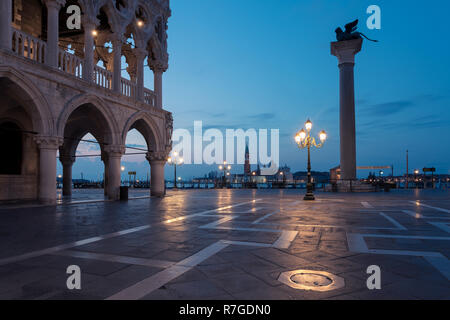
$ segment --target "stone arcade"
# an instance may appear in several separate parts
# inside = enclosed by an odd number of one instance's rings
[[[162,74],[168,69],[167,36],[167,22],[170,15],[169,0],[1,0],[0,5],[0,127],[2,158],[0,165],[0,200],[37,200],[51,204],[56,202],[56,171],[57,151],[63,167],[63,195],[71,195],[72,167],[77,146],[84,135],[90,133],[96,138],[101,147],[102,160],[105,166],[105,192],[110,199],[118,199],[120,183],[120,163],[125,150],[125,142],[128,131],[135,128],[145,137],[148,147],[147,158],[151,167],[151,195],[160,196],[164,194],[164,165],[171,149],[172,115],[163,109],[162,92]],[[67,8],[71,5],[78,5],[82,12],[82,30],[67,30],[65,23]],[[144,64],[146,60],[154,75],[154,91],[144,87]],[[124,55],[130,80],[121,77],[121,60]],[[105,67],[100,67],[100,60]]]

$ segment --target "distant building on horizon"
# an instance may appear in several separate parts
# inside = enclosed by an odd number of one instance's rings
[[[250,157],[248,144],[246,144],[245,155],[244,173],[244,176],[250,176],[251,174],[251,170],[250,159],[249,159]]]

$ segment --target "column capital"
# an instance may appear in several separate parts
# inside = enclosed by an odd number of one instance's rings
[[[355,55],[361,51],[362,47],[363,39],[356,39],[354,40],[350,40],[334,42],[331,43],[331,54],[338,58],[339,64],[350,63],[355,64]]]
[[[126,149],[126,147],[122,145],[107,145],[104,147],[104,151],[107,155],[108,159],[114,157],[120,157],[125,153]]]
[[[75,163],[75,158],[71,156],[65,155],[61,155],[61,152],[59,158],[60,161],[63,165],[64,166],[68,165],[71,166]]]
[[[126,39],[123,33],[115,32],[113,32],[110,36],[110,40],[113,45],[113,50],[115,45],[120,45],[122,46],[125,42],[126,44]]]
[[[146,154],[146,158],[150,163],[153,162],[162,162],[166,163],[168,158],[169,152],[165,151],[157,151],[155,152],[149,152]]]
[[[156,73],[163,73],[167,71],[168,69],[168,64],[166,61],[158,60],[150,60],[149,58],[149,65],[151,70]]]
[[[137,60],[139,61],[143,61],[143,58],[144,60],[147,55],[148,57],[148,51],[146,49],[140,48],[137,48],[133,49],[133,52],[136,57]]]
[[[66,0],[44,0],[44,2],[48,9],[49,8],[54,8],[59,10],[66,4]]]
[[[48,136],[36,136],[35,135],[34,140],[39,147],[41,149],[58,150],[60,146],[62,146],[64,142],[64,139],[60,137]]]
[[[82,24],[85,29],[88,28],[90,29],[91,28],[93,29],[99,25],[100,23],[99,19],[98,19],[95,17],[88,16],[87,14],[83,14],[81,18]]]

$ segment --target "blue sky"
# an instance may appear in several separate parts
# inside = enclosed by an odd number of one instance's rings
[[[325,171],[339,164],[339,122],[338,70],[336,57],[330,55],[330,42],[335,40],[334,29],[356,18],[360,19],[359,30],[372,38],[379,39],[379,43],[364,42],[362,51],[357,55],[355,71],[357,147],[357,165],[393,165],[397,174],[405,172],[405,152],[410,150],[410,169],[434,166],[442,173],[450,173],[450,109],[449,49],[447,13],[450,9],[448,1],[436,1],[432,7],[428,2],[399,0],[393,1],[275,0],[171,0],[172,16],[169,22],[170,68],[164,76],[164,98],[166,109],[174,113],[175,128],[192,129],[194,120],[202,120],[205,127],[228,128],[280,128],[280,162],[288,164],[294,172],[306,168],[306,153],[295,148],[293,137],[309,116],[313,122],[315,133],[323,129],[328,132],[329,139],[323,149],[312,153],[313,169]],[[79,159],[74,166],[74,179],[83,171],[85,176],[95,179],[103,166],[94,160]],[[368,30],[366,8],[373,4],[380,6],[382,19],[381,30]],[[123,159],[127,168],[138,171],[138,176],[145,177],[148,171],[148,164],[142,159],[128,157]],[[205,166],[184,166],[179,171],[183,178],[204,174],[213,169]],[[140,134],[131,133],[127,143],[143,144]],[[153,88],[151,71],[145,73],[147,87]],[[167,178],[171,177],[172,168],[166,168]],[[235,166],[234,172],[241,172],[243,168]]]

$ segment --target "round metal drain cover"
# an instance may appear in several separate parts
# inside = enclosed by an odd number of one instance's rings
[[[331,284],[332,284],[333,280],[326,276],[319,274],[299,273],[292,276],[291,279],[295,283],[303,285],[312,287],[313,286],[327,286]]]
[[[296,270],[282,273],[278,279],[281,282],[295,289],[303,290],[322,291],[320,292],[335,290],[344,287],[345,285],[344,279],[340,277],[327,272],[322,271],[306,270]]]

